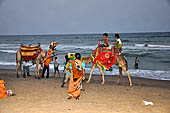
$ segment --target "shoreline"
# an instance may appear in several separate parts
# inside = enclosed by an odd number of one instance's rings
[[[5,73],[9,72],[16,73],[16,70],[14,69],[0,69],[0,73]],[[130,77],[144,79],[149,80],[162,81],[169,81],[170,83],[170,80],[162,80],[158,79],[160,80],[156,79],[146,78],[142,77],[132,76]],[[118,78],[119,75],[106,75],[108,74],[104,75],[105,76],[113,76]],[[34,73],[34,71],[30,71],[31,75],[32,73],[34,77],[35,76]],[[122,78],[127,77],[127,75],[125,74],[123,74]],[[64,74],[65,73],[61,70],[60,69],[60,74]],[[98,74],[94,74],[91,76],[101,76]],[[52,76],[53,72],[48,73]],[[86,76],[90,75],[88,74],[90,73],[86,73]],[[19,71],[19,75],[22,76],[20,73]],[[57,73],[56,74],[57,76]]]
[[[170,113],[170,81],[155,80],[136,77],[132,77],[133,87],[129,86],[128,76],[123,76],[121,80],[119,85],[116,85],[116,81],[118,78],[118,76],[105,76],[105,84],[101,86],[101,76],[97,75],[93,76],[90,83],[83,82],[83,88],[86,90],[81,92],[80,100],[74,100],[76,99],[69,100],[67,99],[68,83],[65,86],[65,88],[61,88],[61,82],[63,79],[64,74],[61,74],[60,79],[58,76],[54,77],[52,73],[50,73],[50,78],[46,79],[47,78],[39,79],[35,79],[33,75],[29,76],[31,77],[23,78],[21,75],[18,79],[14,70],[0,70],[0,78],[5,81],[5,85],[7,90],[11,89],[17,96],[7,97],[0,100],[0,113],[60,113]],[[142,104],[142,101],[146,101],[153,102],[153,105],[146,106]],[[86,80],[88,77],[86,75]]]
[[[170,84],[170,80],[162,80],[152,79],[140,77],[132,76],[131,77],[133,85],[134,86],[146,86],[146,84],[140,81],[143,81],[148,82],[147,86],[154,87],[159,87],[170,89],[170,87],[166,85],[164,85],[164,83],[169,84]],[[104,75],[105,77],[105,84],[110,85],[117,85],[116,83],[118,79],[118,75]],[[90,83],[96,83],[100,84],[100,83],[102,80],[101,76],[97,74],[93,74],[91,79]],[[10,74],[12,73],[15,78],[16,74],[16,71],[13,69],[0,69],[0,74],[4,73],[5,74]],[[129,82],[128,77],[127,75],[123,75],[120,81],[119,85],[124,85],[129,86]],[[54,72],[50,72],[49,75],[51,79],[55,78],[58,79],[56,78],[60,79],[63,79],[64,75],[64,72],[60,72],[60,78],[59,78],[57,72],[54,78],[53,73]],[[33,71],[31,71],[30,74],[31,74],[31,78],[35,79],[35,75]],[[88,79],[89,75],[89,73],[86,73],[86,74],[85,78],[86,76],[85,83]],[[24,79],[22,75],[20,74],[19,73],[20,78],[23,78]],[[159,84],[157,83],[158,81],[159,83]],[[46,72],[45,75],[46,77]],[[152,82],[151,84],[149,83]],[[27,78],[29,78],[28,76]]]

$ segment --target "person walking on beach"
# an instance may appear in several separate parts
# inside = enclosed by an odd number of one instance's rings
[[[140,62],[137,56],[135,60],[135,66],[134,64],[135,69],[138,69],[138,66]]]
[[[108,47],[109,46],[108,41],[108,35],[109,34],[105,33],[103,35],[104,38],[98,40],[98,47]],[[100,44],[100,41],[104,41],[104,44]]]
[[[65,60],[63,72],[65,71],[67,62],[68,60],[68,55],[65,55]],[[64,77],[65,77],[65,76],[64,75]]]
[[[59,66],[59,65],[57,57],[55,57],[54,66],[54,78],[57,70],[59,77],[60,79]]]
[[[120,55],[122,51],[122,47],[123,45],[121,40],[119,36],[119,34],[115,34],[116,42],[115,43],[111,43],[111,45],[115,45],[116,46],[112,47],[112,54],[114,54],[114,49],[118,48],[119,50],[119,55]]]
[[[65,87],[64,86],[67,82],[69,78],[70,76],[71,78],[71,72],[70,67],[71,63],[70,65],[71,61],[70,58],[67,58],[67,63],[65,67],[66,67],[65,76],[62,84],[61,87]]]
[[[85,78],[85,65],[81,60],[81,55],[80,53],[76,53],[75,55],[76,59],[72,61],[70,66],[71,74],[69,85],[68,92],[68,97],[69,95],[68,99],[72,99],[73,96],[75,99],[79,99],[80,95],[81,87],[82,80],[86,79]]]

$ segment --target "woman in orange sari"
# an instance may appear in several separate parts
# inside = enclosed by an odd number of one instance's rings
[[[72,61],[70,67],[71,71],[71,75],[69,84],[68,95],[69,96],[68,99],[72,99],[73,96],[75,99],[79,99],[80,95],[81,87],[81,83],[83,79],[84,81],[85,77],[85,65],[83,61],[81,61],[81,57],[80,53],[76,53],[75,55],[76,59]]]

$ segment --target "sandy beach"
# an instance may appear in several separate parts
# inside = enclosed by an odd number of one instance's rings
[[[39,80],[35,79],[33,73],[31,77],[23,78],[21,75],[20,78],[16,78],[16,74],[14,70],[0,70],[0,78],[6,82],[6,88],[11,90],[17,95],[12,97],[8,97],[0,100],[0,113],[170,113],[170,81],[153,80],[141,78],[132,77],[133,83],[133,87],[129,87],[129,84],[127,76],[123,77],[120,84],[116,85],[117,76],[105,76],[106,81],[104,85],[100,84],[101,80],[99,75],[92,76],[91,83],[87,84],[86,82],[83,83],[83,87],[86,91],[81,92],[80,100],[74,100],[76,99],[68,100],[67,95],[68,83],[64,89],[60,87],[62,79],[64,74],[61,75],[61,78],[55,77],[52,76],[52,72],[49,79],[44,78]],[[142,105],[142,100],[153,102],[154,105],[150,105],[148,106]],[[86,75],[86,80],[88,77]]]

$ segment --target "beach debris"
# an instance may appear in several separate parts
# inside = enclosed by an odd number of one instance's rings
[[[149,105],[154,105],[153,102],[151,102],[143,100],[142,103],[142,105],[148,106]]]

